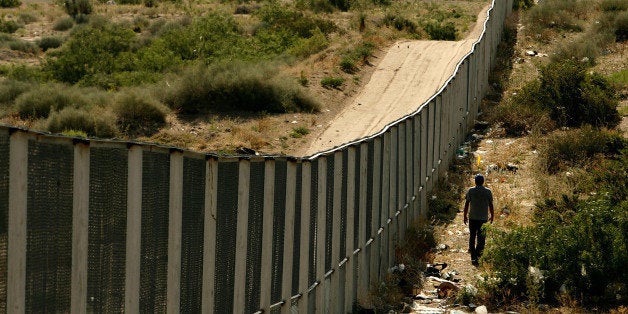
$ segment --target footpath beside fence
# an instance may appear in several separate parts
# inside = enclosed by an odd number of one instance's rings
[[[426,217],[427,194],[444,171],[475,120],[480,101],[487,91],[488,74],[493,64],[505,19],[512,7],[512,0],[493,0],[482,35],[445,86],[425,104],[417,104],[417,112],[392,123],[378,134],[309,157],[299,158],[279,156],[219,156],[142,143],[78,139],[34,132],[0,125],[0,312],[14,313],[35,312],[93,312],[286,313],[296,310],[300,313],[350,313],[357,301],[366,297],[370,285],[378,281],[395,262],[394,250],[410,223]]]

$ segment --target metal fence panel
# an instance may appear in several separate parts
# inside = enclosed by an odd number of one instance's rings
[[[284,160],[277,160],[275,163],[275,190],[273,216],[273,234],[272,257],[272,263],[271,304],[274,304],[282,300],[282,272],[283,266],[285,221],[286,201],[287,175],[287,162]]]
[[[245,286],[246,292],[245,313],[253,313],[259,309],[260,297],[260,288],[261,258],[262,250],[271,249],[262,247],[262,238],[263,224],[259,223],[263,221],[265,169],[265,162],[261,161],[251,162],[250,171],[249,209],[248,221],[246,271],[246,282]]]
[[[166,308],[166,293],[167,285],[169,206],[170,155],[166,152],[144,151],[142,163],[142,201],[141,224],[141,247],[140,286],[140,312],[164,312]]]
[[[205,205],[206,160],[195,158],[185,156],[183,160],[183,187],[182,210],[181,267],[181,291],[180,312],[185,313],[197,313],[201,311],[203,267]]]
[[[69,143],[42,142],[35,140],[30,140],[28,150],[27,247],[26,258],[26,312],[69,312],[70,304],[71,280],[72,203],[73,183],[73,146]]]
[[[216,223],[216,264],[215,293],[214,300],[216,313],[233,313],[234,278],[236,235],[238,200],[238,188],[239,166],[237,162],[218,162],[218,191]]]
[[[88,310],[96,312],[120,312],[124,310],[125,273],[120,269],[125,269],[126,255],[126,232],[127,224],[126,220],[127,196],[127,165],[128,159],[126,147],[90,147],[90,181],[89,204],[89,233],[88,256],[88,281],[87,294]]]

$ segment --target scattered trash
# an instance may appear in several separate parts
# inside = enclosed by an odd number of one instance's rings
[[[460,289],[460,288],[453,283],[448,281],[447,281],[440,283],[437,288],[437,294],[439,298],[444,299],[442,298],[447,298],[455,295]]]
[[[441,275],[441,271],[445,269],[447,267],[447,263],[438,263],[434,264],[427,264],[425,272],[424,272],[426,276],[431,276],[440,277]]]
[[[527,52],[526,50],[526,55],[529,56],[535,56],[539,53],[536,51],[532,50],[528,50]]]

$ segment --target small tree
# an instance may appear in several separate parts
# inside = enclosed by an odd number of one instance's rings
[[[0,7],[5,8],[17,7],[21,5],[21,1],[19,0],[0,0]]]
[[[76,20],[81,19],[83,16],[91,14],[93,9],[91,2],[88,0],[64,0],[64,6],[66,13]],[[1,2],[5,0],[0,0]]]

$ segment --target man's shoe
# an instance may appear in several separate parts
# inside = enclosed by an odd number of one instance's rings
[[[479,266],[479,261],[477,259],[473,259],[472,262],[471,262],[473,266]]]

